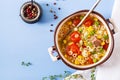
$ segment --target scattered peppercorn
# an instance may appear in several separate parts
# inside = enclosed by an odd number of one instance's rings
[[[56,16],[56,14],[53,15]]]
[[[55,14],[54,19],[58,19],[58,15],[57,17]]]
[[[50,32],[53,32],[53,30],[50,30]]]
[[[61,10],[60,6],[58,9],[59,10]]]
[[[56,5],[56,2],[52,3],[55,5]]]
[[[53,24],[50,25],[53,26]]]
[[[49,6],[49,4],[46,4],[46,6]]]
[[[53,11],[54,10],[50,9],[50,12],[53,13]]]
[[[59,18],[58,17],[57,12],[58,10],[62,10],[61,9],[60,7],[57,7],[57,9],[50,8],[49,10],[52,15],[53,15],[53,19],[55,20]],[[55,2],[53,2],[54,7],[56,5],[58,4]],[[46,3],[48,4],[45,5],[50,7],[50,4]],[[50,26],[53,26],[53,24],[50,24]],[[53,30],[50,30],[50,32],[53,32]],[[55,0],[58,1],[60,0]],[[57,11],[56,11],[56,10],[57,10]]]

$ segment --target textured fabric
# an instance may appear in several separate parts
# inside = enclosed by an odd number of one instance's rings
[[[97,71],[96,80],[120,80],[120,29],[119,31],[120,25],[120,9],[119,11],[120,5],[120,0],[115,0],[114,6],[113,9],[111,18],[114,23],[114,24],[117,28],[117,32],[118,31],[114,36],[115,42],[115,46],[112,54],[108,61],[98,67],[97,66]]]

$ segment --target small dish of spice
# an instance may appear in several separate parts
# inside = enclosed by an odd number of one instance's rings
[[[22,19],[22,20],[28,23],[34,23],[38,21],[39,21],[42,11],[40,6],[37,2],[33,1],[34,2],[30,1],[27,1],[29,2],[25,2],[22,6],[20,10],[20,15]]]

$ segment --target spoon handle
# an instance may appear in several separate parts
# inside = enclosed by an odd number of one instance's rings
[[[77,26],[76,28],[78,28],[80,25],[81,27],[81,25],[84,21],[89,15],[96,7],[99,3],[101,0],[97,0],[96,2],[89,11],[80,22]]]
[[[72,32],[73,30],[77,30],[77,28],[81,26],[81,25],[84,21],[89,15],[96,7],[99,3],[101,0],[97,0],[92,7],[87,13],[84,17],[79,23],[77,26],[69,30],[64,36],[62,40],[64,40],[66,36]]]
[[[31,0],[31,4],[33,5],[33,0]]]

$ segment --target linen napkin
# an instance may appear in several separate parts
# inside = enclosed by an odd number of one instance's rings
[[[103,64],[98,67],[97,68],[96,80],[120,80],[120,29],[119,31],[120,25],[120,9],[119,11],[120,5],[120,0],[115,0],[115,3],[114,4],[111,18],[114,24],[117,28],[117,30],[118,32],[114,34],[114,38],[115,42],[114,40],[115,43],[113,52],[111,56],[108,60],[109,61],[107,61]]]
[[[91,80],[91,73],[92,69],[88,69],[90,70],[78,70],[72,74],[65,78],[63,79],[66,80]],[[94,73],[95,75],[95,72]]]

